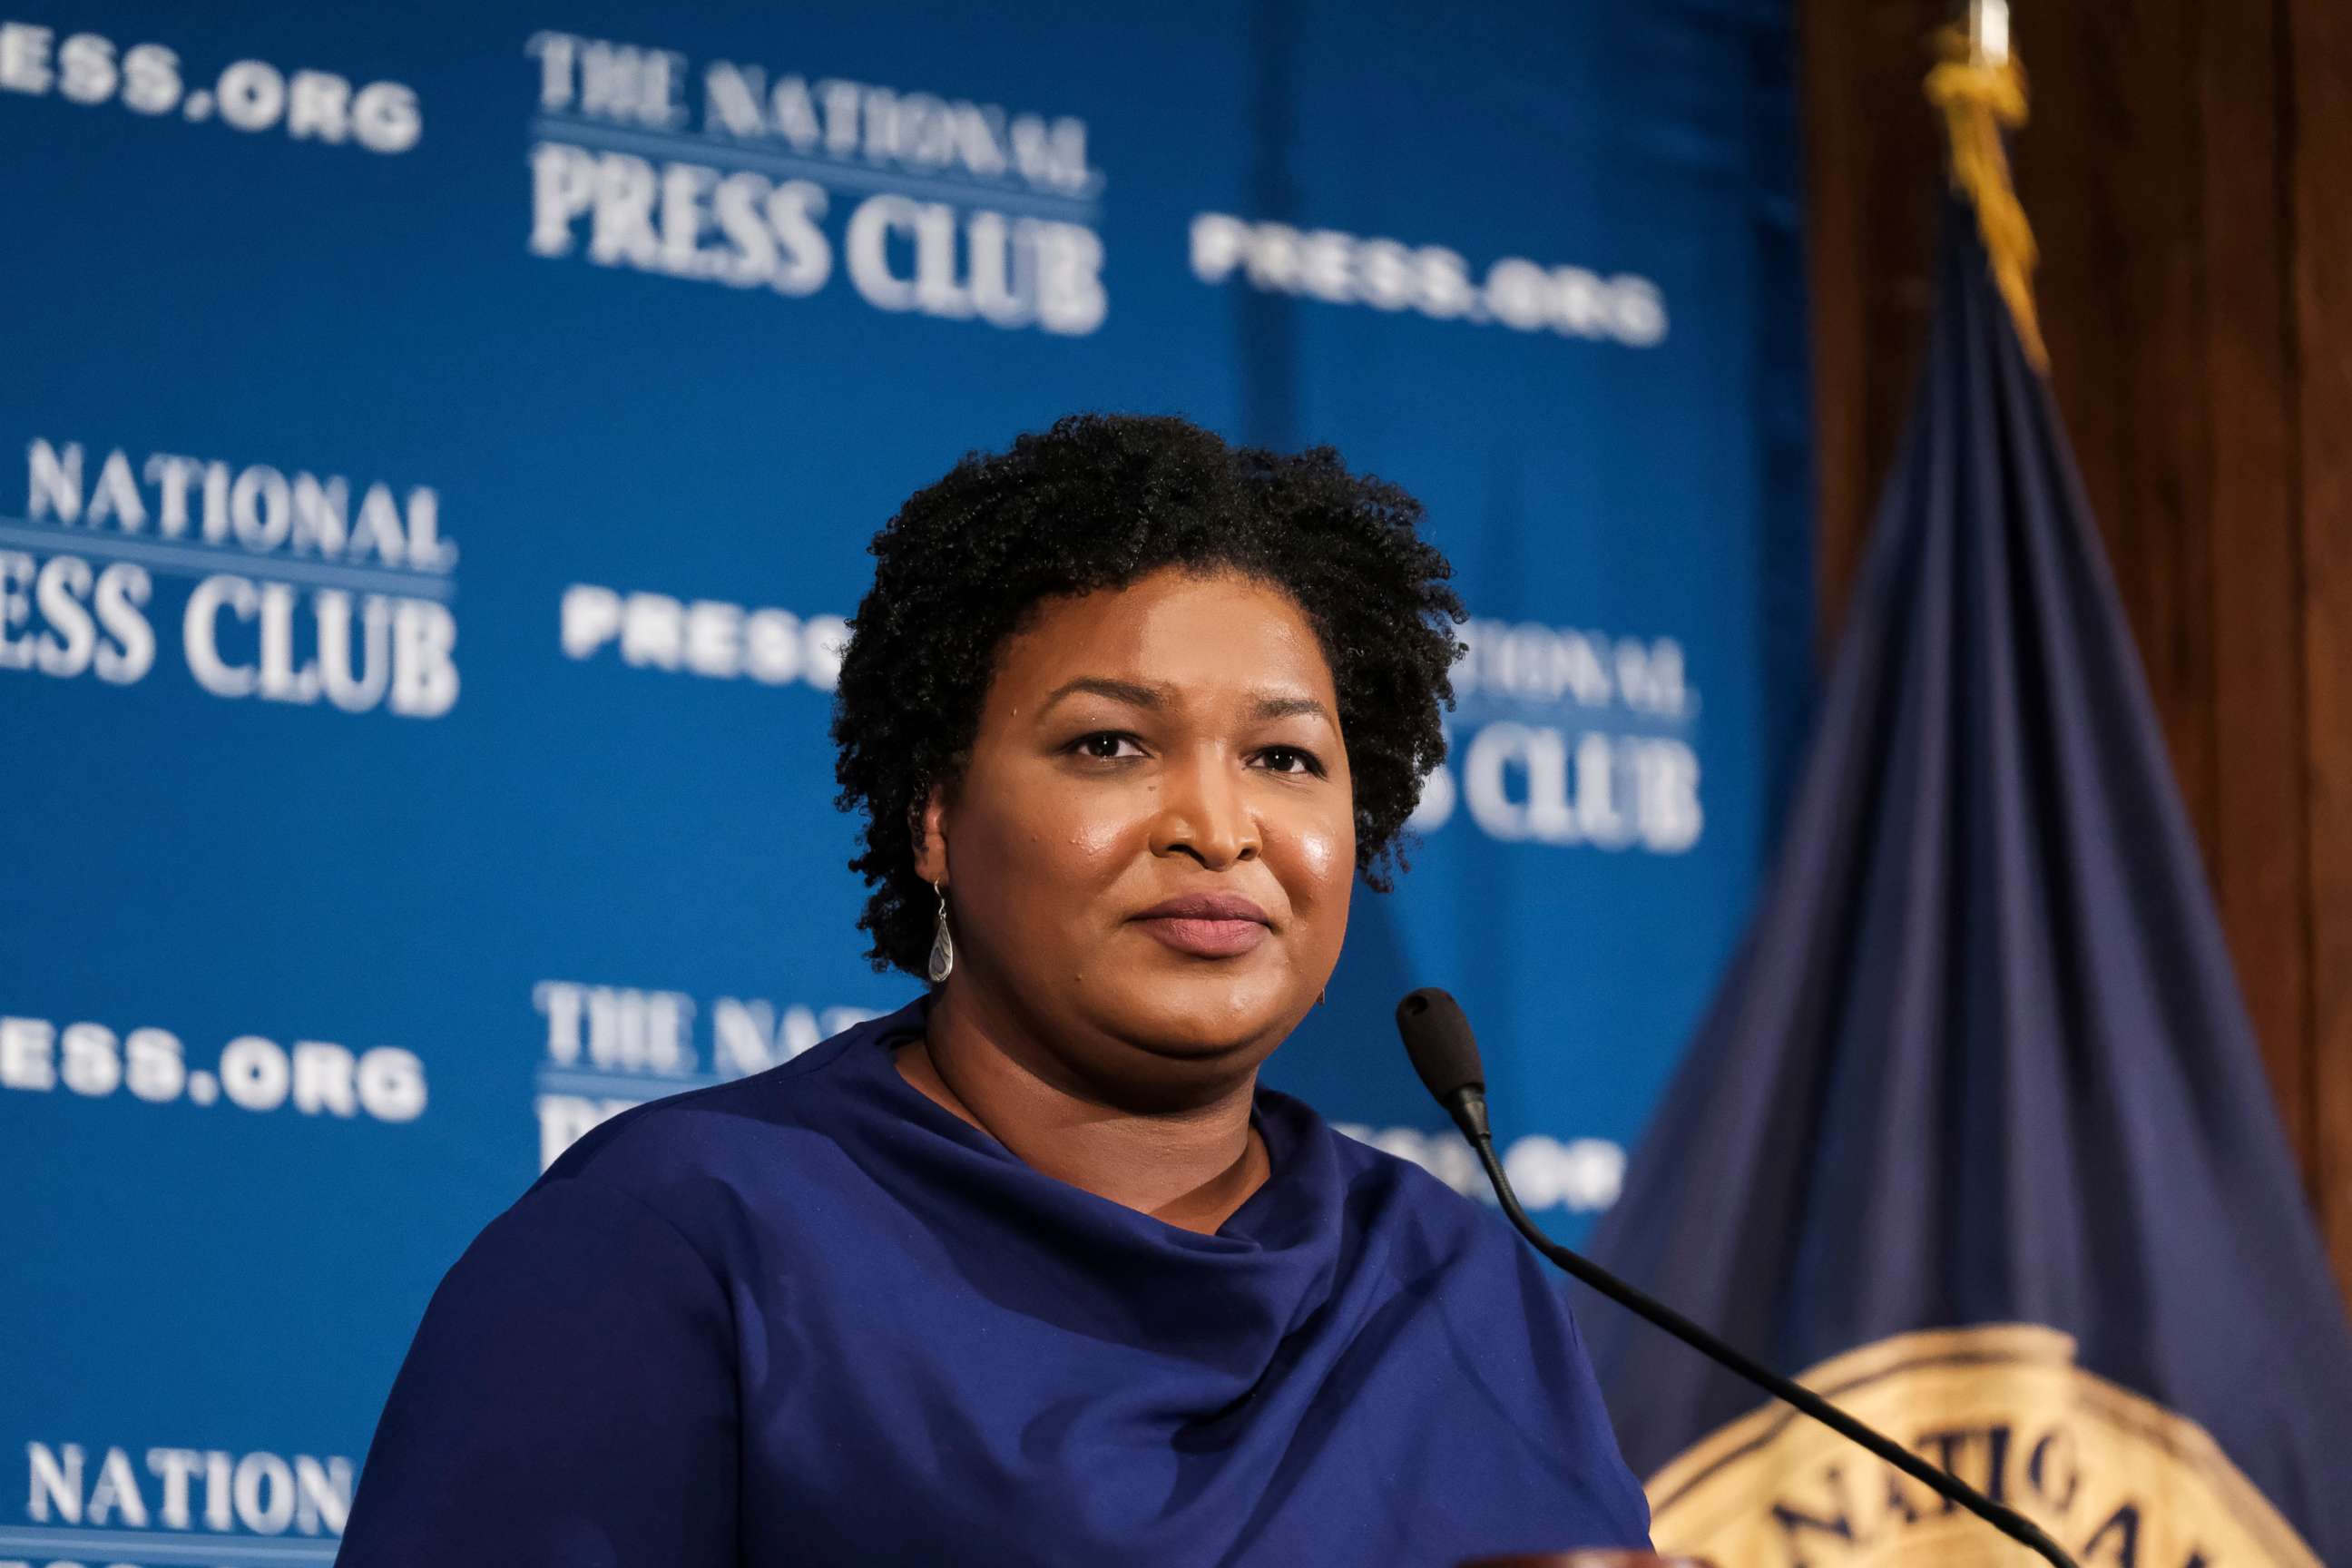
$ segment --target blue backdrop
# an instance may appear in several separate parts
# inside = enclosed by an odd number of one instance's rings
[[[1624,1157],[1749,907],[1808,689],[1802,360],[1786,8],[1762,0],[1514,7],[1281,3],[1142,8],[889,6],[794,15],[755,4],[205,7],[0,1],[0,1562],[323,1563],[382,1397],[431,1287],[469,1236],[600,1114],[772,1063],[911,991],[865,965],[825,733],[834,650],[868,574],[863,542],[901,499],[960,456],[1080,407],[1177,411],[1262,443],[1324,442],[1423,497],[1474,612],[1449,763],[1424,796],[1415,863],[1393,897],[1362,896],[1332,996],[1272,1074],[1366,1136],[1468,1178],[1396,1051],[1388,1010],[1410,984],[1448,984],[1479,1020],[1521,1191],[1571,1238],[1615,1196]]]

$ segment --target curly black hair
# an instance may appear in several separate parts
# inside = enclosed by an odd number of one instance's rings
[[[1316,629],[1333,677],[1352,782],[1359,873],[1382,891],[1424,778],[1445,755],[1439,710],[1453,704],[1449,668],[1462,652],[1452,627],[1465,618],[1445,557],[1418,535],[1423,507],[1395,485],[1349,473],[1328,446],[1289,456],[1229,444],[1181,417],[1085,414],[1017,438],[1003,454],[971,453],[941,479],[912,495],[868,546],[877,563],[841,660],[832,727],[841,808],[864,813],[863,850],[848,863],[873,889],[861,921],[875,967],[921,974],[931,939],[931,890],[915,871],[921,812],[934,787],[957,778],[973,743],[997,649],[1040,601],[1125,585],[1164,567],[1234,570],[1286,592]]]

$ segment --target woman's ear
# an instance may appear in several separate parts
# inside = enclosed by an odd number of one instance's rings
[[[948,881],[948,849],[946,831],[946,791],[935,784],[915,815],[913,825],[916,839],[915,869],[925,882],[940,883]]]

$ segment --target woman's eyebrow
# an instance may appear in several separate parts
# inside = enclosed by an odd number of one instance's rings
[[[1255,719],[1270,720],[1301,715],[1322,718],[1328,721],[1335,721],[1325,704],[1314,698],[1296,695],[1264,695],[1257,700],[1252,710]]]
[[[1038,710],[1041,718],[1066,697],[1078,694],[1093,694],[1143,709],[1156,709],[1163,705],[1165,688],[1107,678],[1081,677],[1065,683],[1052,691]]]
[[[1096,695],[1144,710],[1156,710],[1167,706],[1170,693],[1167,687],[1100,677],[1078,677],[1052,690],[1037,710],[1041,720],[1066,698],[1082,694]],[[1337,725],[1328,707],[1318,699],[1295,692],[1262,692],[1255,697],[1249,710],[1254,720],[1265,721],[1297,716],[1318,717]]]

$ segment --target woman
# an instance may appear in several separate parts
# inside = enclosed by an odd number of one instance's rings
[[[962,465],[910,500],[872,542],[878,567],[843,659],[835,726],[843,806],[861,812],[874,961],[929,977],[927,995],[763,1074],[632,1110],[581,1141],[475,1242],[437,1290],[383,1415],[342,1545],[345,1568],[396,1564],[1444,1564],[1505,1549],[1646,1543],[1646,1504],[1618,1455],[1574,1325],[1556,1287],[1500,1225],[1416,1168],[1337,1135],[1308,1106],[1256,1085],[1258,1068],[1318,1001],[1339,957],[1355,878],[1376,886],[1442,741],[1459,606],[1410,497],[1345,471],[1333,454],[1238,451],[1181,419],[1080,416]]]

